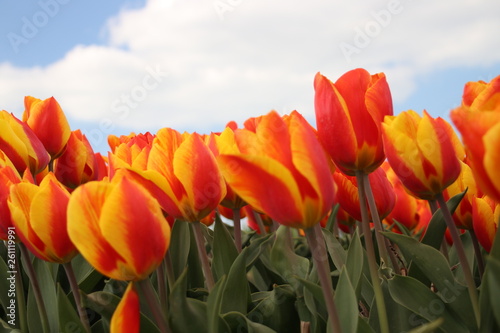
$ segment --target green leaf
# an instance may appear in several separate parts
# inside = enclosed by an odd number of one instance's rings
[[[362,246],[357,229],[353,236],[347,252],[346,265],[348,275],[350,282],[355,291],[359,289],[360,282],[363,271],[364,263],[364,249]]]
[[[105,328],[108,333],[109,331],[109,324],[111,320],[113,314],[121,299],[117,296],[108,292],[100,291],[92,293],[87,295],[87,294],[82,293],[82,299],[85,307],[89,308],[97,313],[101,316],[102,324]],[[140,318],[140,331],[143,332],[159,333],[159,331],[155,324],[147,317],[141,313]],[[94,327],[91,328],[94,330]]]
[[[92,266],[89,264],[81,254],[79,254],[73,258],[71,262],[74,273],[79,287],[83,292],[88,293],[92,292],[95,287],[100,281],[104,279],[104,276],[100,273]]]
[[[58,307],[57,307],[59,314],[59,332],[85,332],[83,325],[80,320],[79,316],[73,307],[72,303],[69,300],[64,292],[58,283],[57,291]]]
[[[489,278],[487,281],[488,285],[488,289],[492,297],[490,297],[491,309],[495,318],[496,318],[497,323],[500,322],[500,282],[498,277],[500,276],[500,260],[490,257],[489,257],[487,261],[487,265],[489,266],[489,274],[497,278]]]
[[[35,332],[41,328],[42,326],[40,315],[32,287],[30,283],[28,291],[26,308],[27,312],[27,320],[28,328],[30,332]]]
[[[334,297],[342,330],[345,333],[354,333],[357,331],[358,319],[359,315],[358,304],[354,287],[350,280],[350,278],[346,268],[341,270],[340,278],[337,284]]]
[[[281,225],[276,232],[276,238],[270,253],[271,263],[278,273],[289,283],[293,286],[296,291],[300,294],[301,285],[295,277],[306,278],[309,268],[309,260],[296,254],[290,246],[290,245],[287,241],[287,227]]]
[[[430,322],[442,317],[444,321],[440,328],[445,332],[468,332],[469,330],[458,321],[456,317],[451,314],[449,306],[436,294],[431,291],[427,287],[417,280],[411,277],[396,275],[394,278],[388,281],[389,291],[393,299],[397,302],[410,310],[415,314],[406,320],[414,327],[424,324],[418,317],[419,316]]]
[[[245,248],[238,256],[232,265],[227,276],[227,279],[223,289],[221,308],[221,313],[227,313],[225,312],[235,311],[246,314],[251,301],[250,291],[247,278],[246,277],[246,260],[247,248]],[[234,296],[238,294],[238,298]]]
[[[439,318],[429,323],[424,324],[408,332],[409,333],[432,333],[439,329],[439,327],[443,325],[444,320],[443,318]]]
[[[168,319],[171,327],[174,332],[206,332],[207,316],[207,310],[206,303],[197,300],[186,296],[187,292],[187,279],[188,273],[186,268],[174,285],[169,298],[169,304]]]
[[[499,308],[493,309],[493,298],[498,298],[499,293],[493,293],[490,284],[497,284],[498,277],[497,273],[498,267],[494,268],[495,264],[490,265],[491,260],[495,260],[496,262],[500,261],[500,228],[498,228],[495,236],[491,250],[486,260],[485,271],[483,276],[479,298],[480,315],[481,319],[480,332],[483,333],[496,332],[500,331],[500,320],[497,320]],[[493,312],[496,311],[496,314]]]
[[[214,333],[230,331],[228,326],[226,322],[222,319],[221,315],[221,308],[223,291],[227,276],[224,275],[219,279],[210,293],[207,299],[207,305],[208,333]]]
[[[337,239],[331,232],[323,228],[322,230],[327,247],[327,250],[336,268],[340,271],[346,263],[347,259],[347,254],[341,243]]]
[[[422,239],[422,243],[433,247],[436,249],[439,249],[443,240],[444,235],[447,227],[446,226],[441,209],[439,208],[433,215],[429,223],[423,238]],[[466,195],[467,190],[454,196],[448,200],[447,205],[449,210],[452,215],[462,199]]]
[[[325,229],[329,231],[331,233],[333,233],[337,214],[340,206],[339,204],[335,204],[333,207],[331,212],[328,218]]]
[[[277,333],[274,330],[259,323],[254,322],[250,320],[242,314],[238,312],[229,312],[222,316],[230,328],[232,332],[237,332],[260,333]]]
[[[8,292],[11,288],[10,287],[10,280],[7,279],[12,275],[6,272],[11,271],[7,266],[4,260],[0,256],[0,290],[2,290],[2,292],[0,292],[0,303],[4,308],[5,309],[8,305],[9,307],[11,297],[8,296]],[[18,275],[21,272],[17,272]]]
[[[238,255],[238,252],[235,246],[234,241],[231,235],[219,217],[215,219],[213,254],[212,269],[214,272],[217,280],[222,276],[229,273],[231,266]]]
[[[181,274],[184,270],[188,263],[188,258],[190,251],[191,241],[190,231],[190,227],[189,223],[181,220],[176,220],[174,224],[171,232],[170,243],[168,253],[171,257],[173,271],[175,279],[178,279]]]
[[[259,301],[255,307],[248,313],[247,317],[254,322],[262,324],[278,332],[299,332],[300,322],[298,314],[295,305],[296,297],[293,288],[289,285],[275,285],[272,291],[259,293]]]
[[[57,296],[54,279],[53,278],[53,271],[49,267],[45,261],[35,258],[33,265],[38,281],[40,288],[44,304],[46,309],[48,320],[51,331],[57,331],[59,324],[58,311],[50,311],[53,309],[57,309]]]

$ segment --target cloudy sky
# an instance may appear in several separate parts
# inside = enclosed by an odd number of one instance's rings
[[[297,109],[314,125],[313,78],[318,71],[334,80],[350,69],[362,67],[373,73],[385,71],[391,88],[396,112],[411,109],[421,112],[425,108],[433,115],[448,118],[449,110],[459,105],[464,84],[468,81],[489,80],[500,74],[500,2],[493,0],[420,1],[412,0],[299,1],[293,0],[157,0],[103,1],[51,0],[29,1],[6,0],[0,2],[0,108],[22,116],[24,96],[31,95],[41,99],[54,96],[67,114],[73,129],[82,128],[97,151],[107,151],[106,135],[148,131],[155,132],[162,127],[171,127],[181,131],[219,132],[230,119],[241,122],[247,118],[264,114],[274,108],[282,114]]]

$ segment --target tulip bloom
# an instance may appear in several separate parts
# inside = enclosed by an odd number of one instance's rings
[[[89,181],[97,179],[97,163],[94,152],[89,142],[84,134],[83,135],[79,129],[70,133],[70,137],[67,143],[67,147],[63,154],[55,161],[54,172],[58,180],[69,188],[73,189],[80,185]]]
[[[490,252],[497,230],[500,217],[500,204],[489,197],[485,196],[481,198],[477,197],[473,199],[472,209],[473,213],[473,228],[479,242],[487,252]]]
[[[465,86],[461,106],[453,110],[450,115],[453,122],[462,136],[463,142],[466,148],[467,155],[478,187],[487,195],[498,202],[500,202],[500,176],[498,173],[498,166],[500,163],[500,76],[498,76],[488,83],[483,81],[473,82],[468,82]]]
[[[315,77],[314,85],[315,89],[315,104],[316,120],[319,139],[332,158],[337,167],[345,174],[353,176],[357,170],[369,173],[375,170],[385,159],[381,135],[381,124],[385,116],[393,114],[392,98],[384,73],[370,75],[365,69],[356,69],[346,73],[334,83],[319,73]]]
[[[68,235],[78,249],[90,264],[103,274],[113,279],[138,281],[146,278],[161,262],[168,248],[170,237],[170,228],[156,199],[144,188],[140,184],[120,173],[116,174],[112,182],[100,182],[94,181],[79,186],[72,194],[68,206]]]
[[[256,127],[254,132],[247,129],[240,129],[235,131],[235,138],[241,153],[233,154],[222,154],[218,157],[219,165],[228,184],[240,197],[257,210],[262,212],[281,224],[297,228],[310,228],[320,221],[330,210],[333,203],[334,191],[328,162],[325,152],[317,140],[315,131],[298,112],[294,111],[287,117],[282,118],[274,111],[262,117]]]
[[[27,168],[34,175],[43,170],[49,163],[50,157],[42,143],[28,125],[22,122],[14,116],[6,111],[0,111],[0,150],[4,152],[14,165],[17,171],[22,175]]]
[[[58,182],[53,173],[49,173],[42,181],[40,186],[24,181],[11,186],[11,193],[8,200],[8,204],[11,214],[13,224],[16,228],[16,233],[29,250],[40,259],[51,262],[62,263],[68,262],[78,253],[70,239],[67,232],[67,206],[70,196],[67,190]]]
[[[58,157],[63,151],[70,136],[71,130],[68,122],[59,104],[54,97],[43,100],[38,99],[30,96],[26,96],[24,101],[25,107],[22,120],[30,127],[43,144],[48,153],[50,154],[53,159]]]
[[[119,304],[115,310],[111,319],[110,326],[110,332],[115,333],[123,332],[126,333],[140,333],[140,303],[138,294],[134,283],[129,283],[129,284]]]
[[[336,200],[346,212],[357,220],[361,221],[361,215],[358,191],[358,187],[356,177],[351,176],[347,176],[338,171],[334,171],[333,178],[335,182],[337,191],[336,194]],[[379,168],[368,175],[369,180],[373,191],[375,202],[380,219],[382,219],[392,211],[395,203],[395,196],[393,188],[386,175],[383,169]],[[369,213],[371,217],[370,210]]]
[[[16,170],[12,163],[4,153],[0,149],[0,240],[8,240],[8,228],[13,226],[12,224],[10,210],[9,210],[7,201],[10,193],[10,186],[13,184],[19,183],[21,180],[20,176]]]
[[[384,134],[384,145],[388,161],[394,171],[408,190],[421,199],[433,199],[456,180],[461,170],[460,163],[455,148],[458,138],[454,135],[450,125],[440,118],[433,119],[424,110],[424,116],[420,117],[416,112],[409,110],[398,115],[386,117],[383,124]]]

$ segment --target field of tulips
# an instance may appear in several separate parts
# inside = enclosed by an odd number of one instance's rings
[[[265,332],[500,332],[500,241],[495,241],[500,210],[500,79],[465,83],[463,98],[449,114],[453,125],[424,111],[394,112],[390,90],[384,73],[372,74],[357,68],[332,81],[319,73],[314,77],[316,128],[295,110],[283,116],[274,111],[238,124],[232,121],[217,134],[181,133],[167,126],[156,132],[108,137],[109,154],[96,153],[81,130],[71,130],[61,106],[53,97],[45,100],[25,96],[22,120],[7,111],[0,111],[0,263],[0,332],[55,332]]]

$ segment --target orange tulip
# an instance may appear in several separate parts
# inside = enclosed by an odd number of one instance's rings
[[[7,200],[10,193],[10,186],[13,184],[19,183],[21,180],[20,176],[16,170],[12,163],[4,153],[0,149],[0,240],[8,240],[8,228],[13,226],[12,224],[10,211],[8,208]]]
[[[432,118],[424,110],[424,116],[420,117],[416,112],[410,110],[401,113],[397,116],[390,116],[386,117],[383,124],[384,134],[384,145],[387,158],[392,168],[405,186],[409,190],[416,196],[422,199],[433,199],[447,187],[455,181],[460,173],[461,168],[455,147],[459,139],[454,134],[450,125],[441,118]]]
[[[110,326],[110,333],[139,333],[140,329],[140,303],[138,294],[134,283],[129,283],[129,284],[124,294],[111,319]]]
[[[39,258],[50,262],[65,263],[70,261],[78,252],[70,239],[67,232],[67,206],[70,196],[67,190],[58,182],[53,173],[49,173],[42,181],[39,186],[33,184],[25,181],[12,185],[8,203],[11,214],[13,224],[16,228],[16,233],[29,250]]]
[[[500,76],[498,76],[488,83],[483,81],[473,82],[468,82],[465,86],[462,101],[462,105],[451,112],[451,119],[461,134],[475,179],[479,188],[486,194],[498,202],[500,202],[500,176],[497,169],[500,162]]]
[[[63,154],[55,161],[54,172],[58,180],[70,189],[73,189],[80,185],[89,181],[97,179],[97,162],[95,158],[94,152],[89,142],[84,134],[82,134],[80,130],[71,131],[70,137],[67,143],[67,147]]]
[[[274,111],[262,117],[256,127],[254,132],[247,129],[240,129],[235,131],[235,138],[241,153],[233,154],[222,154],[218,157],[219,165],[228,184],[239,196],[257,210],[262,212],[281,224],[297,228],[310,228],[320,221],[332,208],[334,191],[328,161],[321,145],[317,140],[315,131],[298,112],[294,111],[287,117],[282,118]]]
[[[500,217],[500,204],[489,197],[485,196],[481,198],[475,198],[472,203],[473,219],[473,228],[479,242],[487,252],[490,252],[497,230]]]
[[[356,177],[351,176],[347,176],[338,171],[334,171],[333,178],[335,182],[337,191],[336,194],[336,200],[346,212],[357,220],[361,222],[361,215],[358,191],[358,187]],[[388,215],[393,209],[395,202],[395,196],[393,188],[386,175],[383,169],[379,168],[372,172],[368,176],[373,192],[378,213],[381,219]],[[369,213],[371,217],[370,210]]]
[[[147,164],[154,136],[149,133],[135,135],[137,134],[132,133],[128,136],[122,136],[119,138],[111,135],[108,137],[108,141],[111,148],[111,151],[108,156],[110,172],[110,176],[112,177],[115,171],[121,168],[132,168],[135,170],[139,170],[143,171],[147,169]]]
[[[38,99],[30,96],[26,96],[24,102],[25,106],[25,110],[23,114],[23,120],[30,127],[40,140],[53,159],[58,157],[63,151],[70,136],[71,130],[68,122],[62,109],[54,97],[43,100]]]
[[[393,114],[392,98],[384,73],[371,75],[365,70],[359,68],[346,73],[334,83],[319,73],[315,77],[314,85],[315,89],[315,104],[316,120],[319,139],[332,158],[337,167],[345,174],[353,176],[357,170],[369,173],[375,170],[385,159],[381,135],[381,124],[385,116]]]
[[[103,274],[113,279],[138,281],[146,278],[161,262],[168,248],[170,237],[170,228],[156,199],[143,187],[135,181],[118,172],[111,182],[100,182],[94,181],[79,186],[72,194],[68,206],[68,233],[72,241],[88,262]]]
[[[14,116],[3,110],[0,113],[0,150],[4,152],[14,165],[17,171],[21,174],[28,168],[33,175],[43,170],[48,165],[50,158],[42,143],[28,125],[22,122]]]

